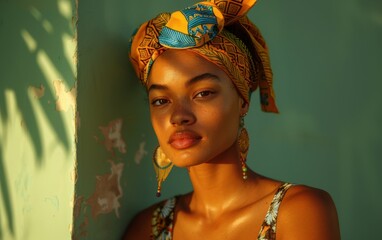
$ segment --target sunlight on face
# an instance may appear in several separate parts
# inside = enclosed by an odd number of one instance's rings
[[[210,161],[228,149],[233,147],[237,137],[240,116],[243,112],[243,101],[239,96],[232,82],[223,70],[194,53],[186,50],[168,50],[155,61],[149,77],[147,86],[150,104],[151,121],[160,145],[167,156],[178,166],[191,166]]]

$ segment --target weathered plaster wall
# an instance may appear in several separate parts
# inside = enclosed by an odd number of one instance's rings
[[[380,93],[382,74],[381,69],[382,11],[381,4],[374,1],[327,1],[316,2],[267,1],[259,3],[250,14],[262,30],[270,47],[275,79],[275,86],[281,114],[275,115],[259,113],[257,93],[253,98],[253,107],[246,121],[252,142],[248,163],[256,170],[272,177],[323,188],[331,193],[337,205],[344,239],[374,238],[376,234],[368,229],[376,229],[381,209],[378,203],[382,197],[378,183],[382,180],[378,172],[381,167],[381,127],[379,123],[382,117]],[[119,238],[127,223],[136,212],[157,200],[154,196],[155,186],[154,173],[151,166],[151,156],[156,143],[149,123],[145,94],[139,86],[127,59],[127,42],[134,28],[161,11],[169,11],[189,5],[190,1],[101,1],[81,1],[79,8],[80,17],[79,34],[80,65],[79,72],[79,108],[81,121],[78,150],[79,154],[76,210],[75,221],[75,238],[90,239]],[[185,172],[177,169],[164,185],[164,198],[190,189]]]
[[[76,48],[75,29],[75,2],[70,0],[14,1],[1,0],[0,5],[0,193],[0,239],[70,239],[71,233],[74,189],[76,85],[76,67],[75,52]]]
[[[78,131],[78,178],[76,184],[76,203],[74,213],[74,239],[118,239],[131,218],[139,209],[156,201],[155,194],[155,178],[151,163],[152,152],[156,144],[149,120],[147,100],[144,90],[136,79],[128,60],[128,41],[133,31],[143,20],[154,16],[159,9],[166,10],[169,6],[169,2],[157,1],[148,1],[144,8],[139,8],[139,1],[97,1],[79,1],[78,50],[79,67],[78,72],[78,108],[80,125]],[[174,191],[183,192],[184,184],[172,188],[170,183],[165,191],[164,196],[173,195]],[[185,6],[181,1],[175,1],[173,8]],[[180,169],[171,178],[184,174]]]
[[[382,40],[382,8],[380,2],[369,0],[333,1],[328,0],[316,2],[261,1],[250,14],[262,31],[270,47],[275,80],[275,86],[281,115],[264,114],[259,111],[257,93],[252,98],[253,107],[247,118],[246,123],[250,133],[251,145],[248,163],[256,170],[271,177],[310,185],[325,189],[331,193],[337,205],[341,224],[343,239],[373,239],[377,234],[369,229],[377,229],[381,210],[379,203],[382,197],[382,193],[378,185],[382,179],[378,172],[381,168],[381,127],[379,123],[382,119],[380,88],[382,76],[381,66],[382,49],[379,45]],[[142,22],[153,17],[159,12],[182,8],[196,1],[147,0],[143,1],[113,1],[85,0],[79,3],[79,90],[78,104],[80,119],[78,154],[78,180],[76,186],[76,197],[74,238],[79,239],[118,239],[132,216],[141,209],[158,200],[154,197],[155,179],[151,164],[151,156],[156,143],[149,121],[147,100],[127,60],[127,42],[134,29]],[[190,190],[185,171],[176,168],[164,185],[164,195],[161,199]]]

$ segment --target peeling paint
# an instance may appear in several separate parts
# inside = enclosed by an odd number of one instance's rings
[[[73,225],[72,225],[70,230],[72,237],[73,240],[79,239],[87,236],[88,234],[88,230],[87,230],[89,222],[87,214],[86,214],[83,221],[77,226],[79,227],[73,227]],[[73,218],[77,220],[80,216],[81,211],[84,210],[85,213],[86,211],[86,204],[84,200],[84,196],[77,196],[74,201],[73,212]]]
[[[77,110],[75,117],[75,123],[76,129],[75,127],[76,130],[80,128],[81,122],[80,116],[78,111]],[[77,137],[77,134],[76,135]]]
[[[117,119],[113,121],[112,121],[106,126],[99,126],[99,128],[104,136],[104,141],[101,143],[105,146],[106,150],[114,154],[114,149],[119,149],[117,150],[121,153],[126,153],[126,144],[121,135],[121,131],[123,123],[122,119]]]
[[[73,224],[69,224],[68,229],[71,234],[73,231]]]
[[[85,217],[84,221],[81,223],[78,229],[75,234],[72,235],[72,239],[75,240],[83,238],[86,238],[88,236],[88,232],[87,228],[89,224],[89,220],[88,217]]]
[[[75,110],[76,102],[77,89],[76,85],[68,91],[67,90],[63,82],[59,80],[54,80],[53,83],[56,94],[57,99],[56,102],[56,110],[59,111],[68,111],[68,110],[70,106],[73,110]]]
[[[123,193],[120,183],[120,179],[123,171],[124,165],[123,163],[116,164],[110,160],[111,168],[111,174],[108,174],[100,176],[96,176],[96,187],[95,191],[91,197],[86,202],[91,206],[92,210],[92,215],[94,219],[101,214],[106,214],[114,211],[117,217],[119,217],[119,210],[120,206],[119,199],[122,197]]]
[[[139,147],[135,154],[135,155],[134,159],[136,164],[140,164],[141,161],[145,155],[147,155],[148,152],[145,149],[146,142],[144,141],[142,141],[139,145]]]
[[[70,174],[70,178],[73,183],[76,183],[78,178],[77,170],[76,166],[71,172]]]
[[[41,87],[30,86],[28,87],[28,91],[32,94],[34,98],[39,99],[44,96],[45,92],[45,87],[42,83],[40,86]]]
[[[88,235],[87,228],[89,224],[89,221],[87,217],[85,217],[85,219],[81,225],[80,226],[80,236],[82,237],[86,237]]]
[[[73,211],[73,216],[76,218],[78,218],[82,207],[82,205],[84,201],[84,197],[83,196],[80,196],[76,197],[76,198],[74,202]]]

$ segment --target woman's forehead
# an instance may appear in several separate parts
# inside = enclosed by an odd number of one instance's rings
[[[180,76],[188,77],[192,78],[199,75],[206,74],[216,75],[218,77],[222,77],[226,74],[219,67],[202,57],[195,53],[191,51],[183,50],[168,50],[156,59],[151,69],[148,79],[149,83],[153,78],[159,79],[162,78],[166,78]]]

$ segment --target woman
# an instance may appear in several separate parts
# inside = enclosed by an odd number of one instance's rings
[[[158,188],[157,194],[160,195],[161,184],[167,176],[173,165],[187,168],[193,188],[191,193],[172,198],[154,205],[143,211],[134,218],[125,235],[125,239],[254,239],[313,239],[321,240],[340,239],[336,209],[330,196],[324,191],[301,185],[295,185],[278,181],[260,175],[245,166],[248,149],[248,135],[244,126],[244,118],[249,108],[251,93],[259,87],[262,109],[267,112],[277,112],[272,87],[272,77],[266,45],[258,30],[246,17],[246,13],[254,4],[256,0],[242,1],[221,1],[201,2],[191,7],[170,14],[164,13],[142,25],[132,39],[130,58],[138,75],[148,92],[152,125],[157,136],[159,144],[154,156],[154,166],[157,172]]]

